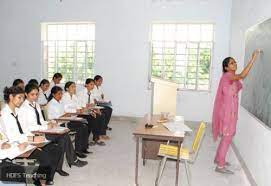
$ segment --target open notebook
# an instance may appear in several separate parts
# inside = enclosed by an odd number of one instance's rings
[[[12,148],[2,150],[4,149],[1,149],[0,152],[0,159],[3,160],[1,159],[5,159],[7,158],[11,160],[31,150],[36,148],[36,147],[32,145],[28,145],[24,151],[20,151],[16,144],[12,144],[11,147]]]

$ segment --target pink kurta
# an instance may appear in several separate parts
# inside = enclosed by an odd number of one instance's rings
[[[214,140],[217,140],[218,135],[227,136],[232,136],[235,134],[236,130],[236,125],[238,117],[238,93],[242,87],[241,81],[235,80],[236,81],[230,80],[230,78],[233,74],[231,72],[227,72],[222,75],[217,92],[215,101],[214,105],[212,123],[213,134]]]

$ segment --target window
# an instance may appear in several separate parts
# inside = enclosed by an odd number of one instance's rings
[[[152,67],[151,71],[152,77],[156,77],[177,83],[181,89],[200,90],[209,90],[210,76],[210,68],[213,45],[214,29],[212,24],[152,24],[152,37],[151,46],[152,52],[151,57]]]
[[[59,72],[63,74],[63,81],[74,81],[77,83],[84,83],[85,79],[93,76],[93,69],[95,49],[95,24],[91,23],[43,23],[42,26],[42,34],[43,56],[43,62],[44,76],[51,80],[54,73]]]

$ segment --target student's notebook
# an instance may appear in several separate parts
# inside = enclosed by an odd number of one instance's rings
[[[4,149],[3,151],[3,148],[0,152],[0,159],[3,160],[1,159],[5,159],[7,158],[11,160],[31,150],[36,148],[36,147],[32,145],[28,145],[24,151],[20,151],[18,147],[16,146],[18,145],[12,144],[12,146],[8,149]]]

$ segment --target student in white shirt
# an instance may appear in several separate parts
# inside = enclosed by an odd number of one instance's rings
[[[44,106],[46,106],[48,102],[48,96],[47,96],[50,84],[48,80],[46,79],[44,79],[40,82],[39,89],[38,104],[43,107]]]
[[[93,91],[94,96],[95,98],[95,102],[96,102],[98,106],[99,104],[99,102],[104,100],[104,93],[101,86],[103,82],[103,80],[102,76],[98,75],[97,74],[94,78],[94,81],[95,85]],[[106,122],[107,128],[108,130],[112,130],[112,128],[110,127],[108,127],[108,125],[110,121],[113,109],[109,106],[104,105],[100,105],[104,107],[104,109],[102,110],[105,115]]]
[[[40,107],[38,103],[36,101],[38,97],[39,91],[39,89],[37,85],[33,84],[27,84],[25,87],[25,91],[26,99],[20,108],[18,112],[20,122],[25,130],[29,133],[33,132],[34,131],[47,129],[52,128],[56,126],[56,124],[45,121],[42,116]],[[68,134],[58,135],[54,135],[46,134],[46,138],[51,141],[57,144],[62,153],[61,159],[60,160],[57,166],[57,170],[56,171],[62,176],[68,176],[69,174],[62,170],[63,163],[64,159],[64,153],[66,153],[66,156],[67,162],[70,166],[73,165],[80,167],[81,167],[87,164],[77,159],[72,143]]]
[[[52,80],[51,80],[49,88],[47,92],[47,96],[49,97],[51,92],[51,90],[54,86],[58,86],[61,87],[61,84],[60,83],[63,77],[61,73],[55,73],[53,76]]]
[[[78,97],[76,95],[76,86],[74,82],[70,81],[68,81],[65,85],[64,89],[65,91],[62,98],[62,101],[64,105],[64,108],[65,112],[70,113],[75,113],[81,109],[82,108],[80,104],[79,103]]]
[[[1,112],[1,116],[2,120],[4,134],[5,134],[9,141],[9,142],[18,144],[19,149],[24,150],[28,145],[28,140],[27,135],[22,126],[19,120],[17,112],[19,107],[20,107],[24,100],[24,90],[19,87],[13,87],[8,88],[6,87],[4,91],[4,99],[7,104],[5,106]],[[38,159],[40,165],[38,171],[40,173],[46,173],[47,175],[46,180],[46,184],[51,185],[53,184],[53,180],[56,168],[61,156],[61,153],[57,146],[49,144],[41,149],[36,150],[31,154],[29,158],[34,159]]]
[[[75,138],[75,149],[77,156],[81,158],[85,158],[86,156],[85,154],[91,153],[87,150],[88,148],[88,128],[86,124],[80,121],[69,121],[67,125],[69,129],[76,131]],[[56,119],[64,115],[65,114],[64,105],[62,101],[62,88],[58,86],[56,86],[51,89],[51,93],[49,97],[48,110],[48,119]]]
[[[47,79],[43,79],[40,83],[39,88],[39,94],[38,99],[37,101],[41,108],[42,115],[44,119],[48,119],[44,116],[46,116],[46,108],[48,101],[48,97],[49,93],[48,92],[50,84],[48,80]]]
[[[65,91],[66,91],[63,96],[63,101],[65,110],[67,111],[74,112],[76,111],[80,113],[80,112],[84,110],[88,103],[87,100],[92,98],[87,98],[89,97],[87,96],[91,94],[87,92],[89,91],[84,91],[85,93],[86,94],[80,93],[78,98],[75,94],[76,92],[76,86],[74,82],[67,82],[65,85]],[[102,136],[106,136],[105,121],[104,117],[102,114],[99,110],[91,110],[90,114],[88,115],[78,115],[81,117],[85,118],[88,122],[88,129],[89,135],[92,131],[93,135],[93,141],[90,145],[94,145],[96,144],[102,146],[106,144],[101,140]]]

